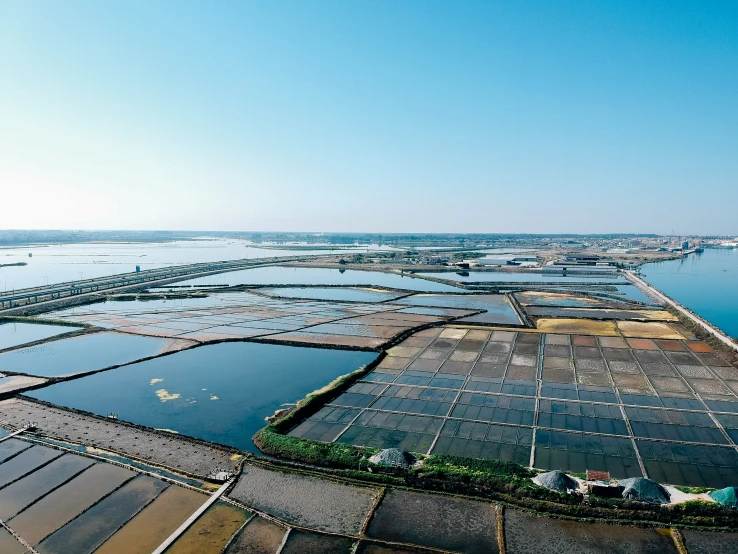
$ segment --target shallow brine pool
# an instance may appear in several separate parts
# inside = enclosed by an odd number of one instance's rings
[[[376,353],[233,342],[204,346],[39,389],[28,395],[55,404],[83,410],[106,416],[114,412],[122,420],[142,425],[163,429],[255,452],[251,436],[266,424],[265,419],[286,403],[294,403],[339,376],[353,371],[375,359]]]

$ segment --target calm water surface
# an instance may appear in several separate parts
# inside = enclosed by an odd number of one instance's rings
[[[303,298],[329,301],[334,300],[372,303],[385,301],[398,297],[398,294],[376,290],[371,290],[355,288],[329,287],[324,288],[316,287],[280,287],[282,288],[264,289],[260,290],[279,296],[289,298]]]
[[[60,376],[91,371],[126,363],[158,354],[172,342],[168,339],[108,332],[94,334],[54,341],[35,346],[10,351],[0,355],[0,371],[9,371],[45,377]]]
[[[645,280],[676,300],[717,326],[732,337],[738,337],[738,249],[706,249],[703,253],[690,255],[682,259],[643,265],[642,272]]]
[[[519,325],[520,321],[515,311],[503,295],[493,294],[483,295],[417,295],[399,300],[395,303],[413,306],[429,306],[476,310],[486,310],[486,313],[465,318],[461,321]]]
[[[24,262],[26,266],[0,267],[0,291],[26,288],[77,280],[94,278],[135,271],[136,264],[143,270],[186,264],[245,259],[254,259],[279,256],[316,255],[327,255],[341,253],[358,253],[387,249],[378,245],[350,248],[337,246],[332,250],[302,248],[297,250],[281,248],[277,245],[267,245],[263,248],[254,246],[250,241],[234,239],[205,239],[154,243],[93,243],[25,246],[14,248],[0,248],[0,265]]]
[[[78,330],[80,328],[74,327],[53,325],[35,324],[19,323],[9,322],[11,323],[0,324],[0,350],[44,339]]]
[[[339,377],[371,362],[377,355],[372,353],[234,342],[205,346],[47,387],[30,393],[35,398],[103,415],[117,413],[120,419],[147,426],[172,430],[183,434],[248,450],[256,451],[250,437],[265,424],[265,419],[286,403],[295,402]]]
[[[321,268],[286,267],[274,266],[229,272],[198,278],[186,280],[176,283],[176,285],[217,285],[230,286],[250,284],[266,285],[270,284],[321,285],[371,285],[418,291],[437,292],[464,292],[463,289],[410,276],[372,271],[348,270]]]

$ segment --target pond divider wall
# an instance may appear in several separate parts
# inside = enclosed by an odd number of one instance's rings
[[[326,404],[339,396],[355,383],[368,374],[386,357],[386,353],[382,352],[371,362],[362,368],[348,374],[339,377],[316,393],[311,393],[297,403],[294,409],[268,426],[278,433],[283,434],[287,432],[292,428],[316,413]]]
[[[530,319],[525,311],[514,294],[504,294],[515,311],[521,321],[524,327],[535,328],[534,322]]]

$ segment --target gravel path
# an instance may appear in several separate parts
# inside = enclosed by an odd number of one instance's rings
[[[362,524],[373,503],[377,490],[344,485],[316,478],[265,469],[247,464],[235,487],[229,496],[257,509],[262,510],[291,523],[327,532],[358,534]]]
[[[202,477],[206,476],[215,468],[235,468],[238,460],[232,460],[233,453],[212,447],[195,443],[172,434],[157,433],[117,422],[83,415],[67,410],[51,407],[20,399],[0,400],[0,424],[5,423],[18,427],[30,421],[38,425],[38,434],[51,438],[106,450],[115,453],[140,459],[155,465],[166,466],[191,475]]]

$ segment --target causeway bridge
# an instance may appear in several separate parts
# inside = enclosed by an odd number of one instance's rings
[[[4,292],[0,293],[0,313],[16,308],[67,298],[102,292],[111,292],[116,290],[163,282],[170,282],[174,279],[196,277],[287,262],[304,261],[306,256],[286,256],[265,258],[190,264],[113,275],[83,280],[78,280]]]

